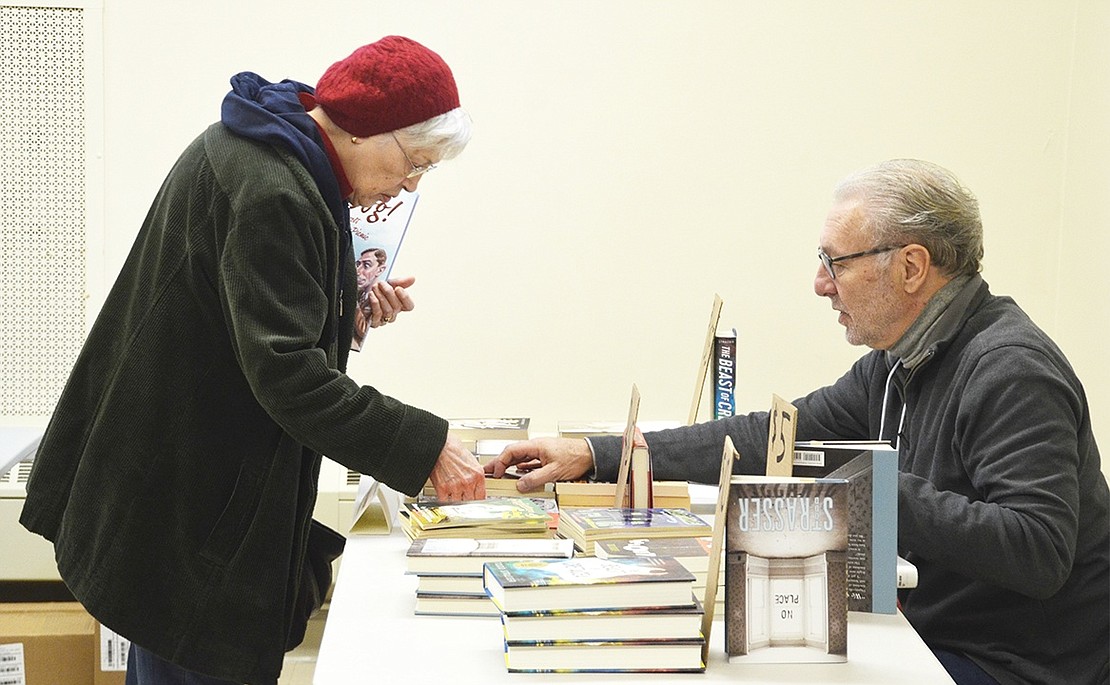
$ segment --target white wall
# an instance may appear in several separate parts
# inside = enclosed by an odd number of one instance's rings
[[[723,322],[741,330],[740,407],[766,409],[773,392],[789,398],[836,379],[862,351],[847,345],[828,303],[812,294],[817,237],[835,180],[861,166],[900,155],[925,158],[953,169],[980,197],[987,235],[986,278],[997,293],[1012,294],[1070,355],[1089,391],[1097,434],[1110,441],[1110,387],[1101,339],[1110,328],[1107,272],[1110,172],[1110,4],[1102,0],[709,1],[534,1],[316,2],[202,0],[174,5],[141,0],[104,0],[106,273],[115,274],[162,178],[182,148],[217,116],[229,75],[241,70],[313,83],[327,66],[356,47],[390,33],[406,34],[438,50],[452,66],[477,132],[467,152],[424,179],[420,204],[394,273],[416,274],[417,311],[379,332],[351,365],[354,378],[442,415],[529,415],[538,431],[552,431],[558,419],[623,419],[632,382],[643,392],[642,419],[686,418],[712,295],[724,297]]]

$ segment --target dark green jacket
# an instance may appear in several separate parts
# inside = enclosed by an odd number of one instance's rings
[[[351,320],[355,290],[353,265],[345,270],[350,282],[337,284],[339,259],[354,260],[339,252],[338,227],[308,171],[286,151],[237,137],[217,123],[206,130],[180,157],[164,183],[72,371],[36,457],[21,523],[54,542],[60,573],[74,594],[100,622],[148,649],[187,668],[243,683],[276,681],[291,621],[322,454],[406,493],[422,488],[445,442],[447,422],[354,382],[342,372],[350,342]]]

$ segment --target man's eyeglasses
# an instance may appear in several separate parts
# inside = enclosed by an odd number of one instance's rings
[[[436,164],[429,164],[421,166],[414,164],[402,145],[400,143],[395,134],[391,131],[390,133],[410,166],[411,170],[405,175],[406,179],[414,178],[436,168]]]
[[[875,255],[899,249],[907,246],[905,245],[896,246],[880,247],[869,250],[848,254],[833,258],[826,253],[823,248],[819,247],[817,251],[820,260],[826,271],[831,279],[835,280],[836,276],[834,265],[841,262],[866,256]]]

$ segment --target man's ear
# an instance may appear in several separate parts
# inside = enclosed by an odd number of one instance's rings
[[[906,293],[911,294],[919,292],[925,285],[932,270],[931,256],[927,248],[919,244],[910,244],[900,250],[896,258],[896,262],[902,276],[903,284]]]

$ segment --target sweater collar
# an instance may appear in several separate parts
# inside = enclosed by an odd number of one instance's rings
[[[979,274],[956,277],[940,289],[928,302],[922,312],[900,339],[887,352],[887,359],[892,366],[899,363],[910,371],[927,361],[936,351],[939,346],[950,338],[966,318],[966,314],[976,294],[985,282]]]

